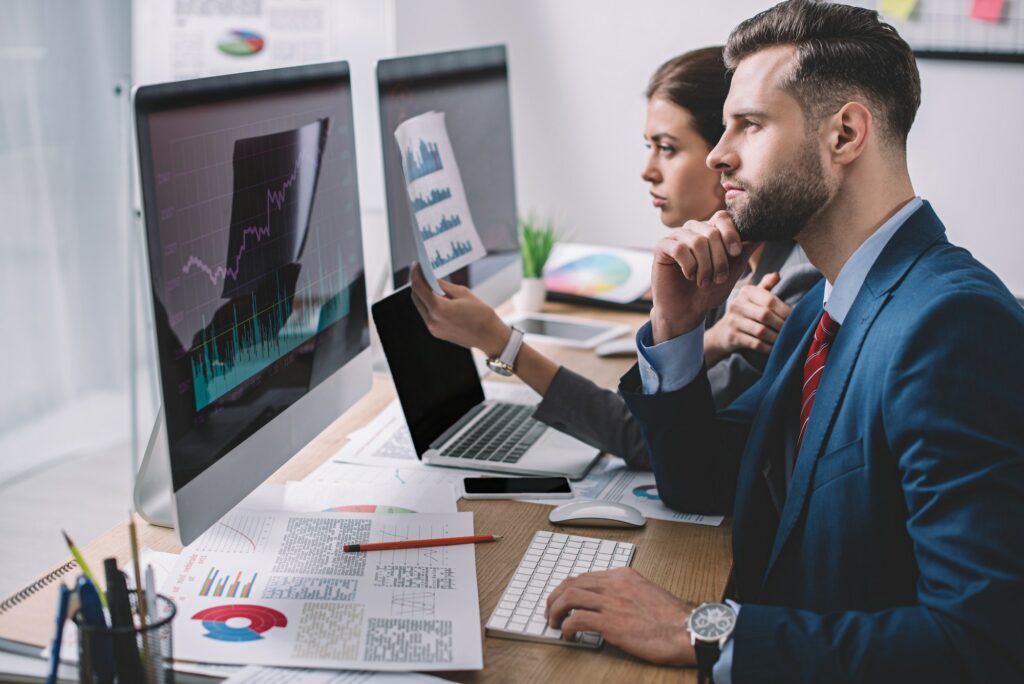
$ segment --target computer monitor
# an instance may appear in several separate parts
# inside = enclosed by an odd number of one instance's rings
[[[450,275],[449,280],[472,288],[476,294],[493,306],[503,302],[518,289],[521,277],[506,51],[503,45],[483,48],[381,60],[377,67],[379,101],[393,284],[397,290],[408,282],[409,267],[416,259],[412,216],[402,164],[402,155],[393,133],[403,121],[430,111],[444,112],[447,129],[462,178],[472,218],[488,255]]]
[[[371,387],[371,365],[349,69],[345,61],[148,86],[136,90],[135,107],[140,173],[163,409],[136,483],[136,506],[152,522],[173,524],[183,545],[194,540],[342,413]],[[160,494],[170,494],[170,511],[160,511]]]

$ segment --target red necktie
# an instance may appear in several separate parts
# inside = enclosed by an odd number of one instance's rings
[[[799,453],[807,426],[816,393],[831,345],[841,325],[830,318],[828,312],[823,312],[809,348],[804,367],[801,408],[800,413],[800,427],[797,444],[797,453]]]

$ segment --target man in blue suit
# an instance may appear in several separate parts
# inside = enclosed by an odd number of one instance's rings
[[[915,196],[906,166],[906,139],[921,97],[917,67],[908,45],[871,10],[797,0],[781,4],[739,25],[725,49],[734,77],[725,107],[726,131],[707,162],[722,173],[728,211],[675,230],[656,248],[651,321],[638,332],[639,364],[623,378],[620,390],[643,429],[662,500],[680,511],[733,515],[734,574],[728,604],[694,606],[625,569],[566,580],[548,599],[548,620],[566,634],[593,629],[624,650],[656,662],[694,665],[717,682],[1024,681],[1024,313],[1000,281],[965,251],[950,244],[932,207]],[[827,279],[804,298],[781,329],[762,379],[724,411],[715,412],[701,358],[703,314],[727,296],[754,241],[794,237]]]

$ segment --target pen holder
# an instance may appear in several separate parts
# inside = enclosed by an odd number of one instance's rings
[[[147,624],[128,627],[99,627],[86,623],[80,610],[72,616],[78,630],[78,654],[79,680],[81,684],[173,684],[174,679],[172,665],[173,656],[171,623],[176,614],[176,605],[167,597],[157,593],[155,613],[147,615]],[[133,616],[138,616],[139,593],[135,590],[129,590]]]

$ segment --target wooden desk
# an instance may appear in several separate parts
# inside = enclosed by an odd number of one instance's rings
[[[646,527],[638,531],[578,528],[572,531],[585,535],[626,540],[637,544],[633,567],[647,577],[681,597],[697,602],[722,598],[731,568],[730,520],[718,528],[649,519]],[[441,676],[458,681],[610,681],[679,682],[680,670],[649,665],[608,645],[597,651],[486,637],[483,641],[485,669],[479,672],[449,672]],[[459,511],[473,511],[476,532],[504,534],[502,542],[475,547],[481,614],[481,630],[537,529],[563,531],[548,524],[549,506],[508,501],[459,501]],[[389,377],[375,377],[372,390],[280,469],[268,481],[279,482],[302,479],[346,443],[348,434],[366,424],[396,396]],[[0,639],[44,646],[52,635],[56,584],[52,584],[0,617]],[[549,346],[538,347],[561,363],[605,386],[613,386],[632,362],[629,358],[601,359],[586,350]],[[81,549],[92,567],[102,567],[102,558],[116,556],[120,564],[129,560],[127,525],[123,522]],[[140,544],[162,551],[181,552],[172,530],[149,525],[138,519]],[[546,311],[612,319],[638,325],[642,318],[636,314],[583,309],[564,305],[549,305]],[[686,670],[682,681],[696,681],[695,670]]]

